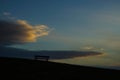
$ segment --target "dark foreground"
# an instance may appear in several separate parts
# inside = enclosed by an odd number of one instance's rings
[[[57,63],[53,62],[42,61],[34,60],[21,59],[15,58],[0,58],[0,80],[9,80],[7,79],[11,80],[14,79],[19,80],[17,79],[24,80],[22,79],[29,80],[62,80],[66,79],[66,80],[70,79],[75,80],[85,80],[85,79],[89,80],[94,79],[99,80],[104,79],[109,80],[107,79],[114,80],[120,80],[120,70],[104,69],[100,68],[88,67],[82,66],[78,66],[66,64]]]

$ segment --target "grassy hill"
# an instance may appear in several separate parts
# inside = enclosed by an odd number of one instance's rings
[[[82,66],[70,65],[71,64],[58,63],[46,61],[32,60],[28,59],[14,58],[2,58],[1,56],[0,61],[0,74],[2,74],[0,78],[2,79],[0,80],[3,80],[7,78],[11,79],[10,80],[14,79],[18,80],[17,79],[38,80],[54,80],[52,79],[56,80],[69,79],[74,79],[72,80],[76,79],[80,80],[80,79],[82,80],[83,78],[83,80],[88,78],[89,79],[94,79],[98,80],[102,79],[106,79],[119,80],[120,79],[119,75],[120,77],[120,71],[118,70],[107,69],[91,67]]]

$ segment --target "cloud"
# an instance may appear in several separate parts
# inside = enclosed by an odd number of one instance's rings
[[[4,19],[11,20],[16,20],[16,17],[12,16],[10,12],[3,12],[2,14],[4,17]]]
[[[3,12],[3,15],[7,16],[12,15],[8,12]]]
[[[41,55],[50,56],[51,59],[67,59],[81,57],[85,57],[94,56],[103,55],[104,53],[92,51],[39,51],[41,52],[37,52]]]
[[[17,57],[18,59],[18,57],[22,58],[26,58],[33,59],[35,55],[45,56],[49,56],[50,58],[50,60],[67,59],[79,57],[83,57],[96,56],[102,55],[105,53],[90,51],[32,51],[21,49],[14,48],[10,47],[5,47],[1,46],[3,47],[0,46],[0,52],[3,54],[0,54],[1,57]]]
[[[50,30],[46,25],[42,25],[34,26],[30,25],[27,21],[23,20],[19,20],[15,21],[0,21],[0,44],[4,45],[13,44],[25,43],[30,42],[34,42],[38,39],[37,38],[44,36],[47,36],[49,34]]]
[[[47,26],[43,25],[37,25],[39,26],[35,26],[34,29],[36,31],[37,37],[40,37],[48,35],[48,34],[50,31],[51,30],[47,31],[49,28]]]
[[[81,47],[80,50],[87,51],[104,51],[104,48],[99,48],[92,46],[83,46],[85,47]]]

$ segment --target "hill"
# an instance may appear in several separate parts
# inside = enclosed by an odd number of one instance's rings
[[[14,79],[18,80],[19,79],[24,79],[31,80],[29,79],[36,80],[51,80],[55,79],[53,80],[71,79],[84,79],[82,78],[86,79],[88,78],[89,79],[95,79],[99,80],[102,79],[106,79],[119,80],[120,72],[119,70],[106,69],[93,67],[80,66],[67,64],[61,63],[52,62],[46,61],[42,61],[29,59],[13,58],[5,58],[1,57],[0,60],[0,72],[1,76],[0,78],[7,79],[5,78],[9,78],[10,80]]]

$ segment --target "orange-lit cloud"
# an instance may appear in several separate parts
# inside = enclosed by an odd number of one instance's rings
[[[30,42],[34,42],[38,39],[37,38],[44,36],[47,36],[49,33],[50,32],[48,27],[44,25],[33,26],[28,23],[27,21],[23,20],[19,20],[15,21],[14,22],[12,21],[0,21],[0,38],[1,36],[0,40],[0,44],[14,44]]]

